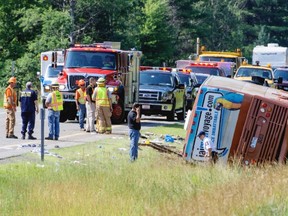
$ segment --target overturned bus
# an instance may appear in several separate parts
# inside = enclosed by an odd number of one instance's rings
[[[218,150],[219,161],[225,163],[235,158],[239,159],[244,165],[259,164],[266,162],[285,162],[287,153],[288,127],[288,93],[275,89],[257,85],[247,82],[216,76],[210,76],[202,85],[199,91],[189,119],[186,119],[188,125],[187,130],[183,155],[187,161],[197,161],[201,162],[206,160],[203,143],[196,135],[201,131],[205,131],[207,136],[213,141]]]

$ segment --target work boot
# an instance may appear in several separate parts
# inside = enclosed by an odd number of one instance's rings
[[[29,135],[28,138],[30,140],[36,140],[38,138],[31,136],[33,135]]]
[[[24,135],[23,133],[21,139],[23,139],[24,141],[25,137],[25,133]]]
[[[10,135],[6,138],[8,138],[18,139],[18,137],[13,134],[14,135]]]
[[[53,140],[53,138],[51,137],[45,137],[45,140]]]

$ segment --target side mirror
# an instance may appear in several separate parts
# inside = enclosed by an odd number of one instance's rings
[[[274,78],[273,81],[275,83],[282,84],[283,82],[283,77],[279,77],[278,79]]]

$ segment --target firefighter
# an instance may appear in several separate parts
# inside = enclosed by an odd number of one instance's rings
[[[59,85],[58,83],[54,83],[51,86],[51,90],[53,91],[49,93],[46,100],[45,104],[48,109],[48,120],[49,136],[44,138],[47,140],[53,140],[53,136],[55,141],[59,139],[60,125],[60,111],[63,110],[63,97],[61,93],[59,91]]]
[[[37,96],[37,94],[34,90],[30,89],[32,88],[32,83],[27,81],[26,86],[26,90],[22,91],[21,95],[19,100],[21,104],[21,108],[22,128],[21,132],[22,136],[22,139],[25,139],[25,135],[27,131],[27,125],[28,127],[28,139],[35,140],[36,138],[32,135],[34,131],[35,121],[35,112],[38,113],[39,111]]]
[[[8,80],[9,86],[5,89],[3,105],[6,110],[7,115],[6,118],[6,138],[11,138],[18,139],[18,137],[14,135],[14,130],[16,119],[15,115],[17,103],[17,94],[15,90],[14,89],[16,86],[17,81],[15,77],[12,77]]]
[[[97,132],[103,134],[103,133],[110,134],[111,134],[112,130],[111,122],[112,110],[113,112],[112,107],[111,96],[105,84],[105,79],[101,77],[97,81],[97,86],[94,91],[93,94],[92,98],[95,99],[96,103],[96,114],[98,122],[97,123],[98,128]]]
[[[84,121],[86,114],[86,104],[85,106],[86,98],[86,88],[85,84],[86,84],[84,80],[82,78],[80,81],[79,79],[78,85],[80,88],[76,90],[75,98],[76,108],[79,113],[79,120],[80,130],[84,131]]]

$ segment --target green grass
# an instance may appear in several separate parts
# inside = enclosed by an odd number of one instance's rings
[[[162,154],[146,146],[141,146],[139,152],[139,159],[133,163],[129,162],[128,152],[129,148],[129,139],[124,136],[108,140],[104,140],[64,149],[56,149],[52,151],[63,157],[62,159],[52,156],[45,155],[45,163],[40,163],[39,155],[30,153],[8,164],[2,164],[0,168],[0,202],[1,216],[20,215],[109,215],[288,215],[288,200],[287,195],[288,171],[287,166],[268,166],[264,168],[245,168],[234,166],[217,166],[213,167],[201,165],[194,165],[186,164],[183,160],[172,155]],[[167,128],[156,128],[152,133],[166,134]],[[171,126],[168,131],[175,131],[179,130]]]

